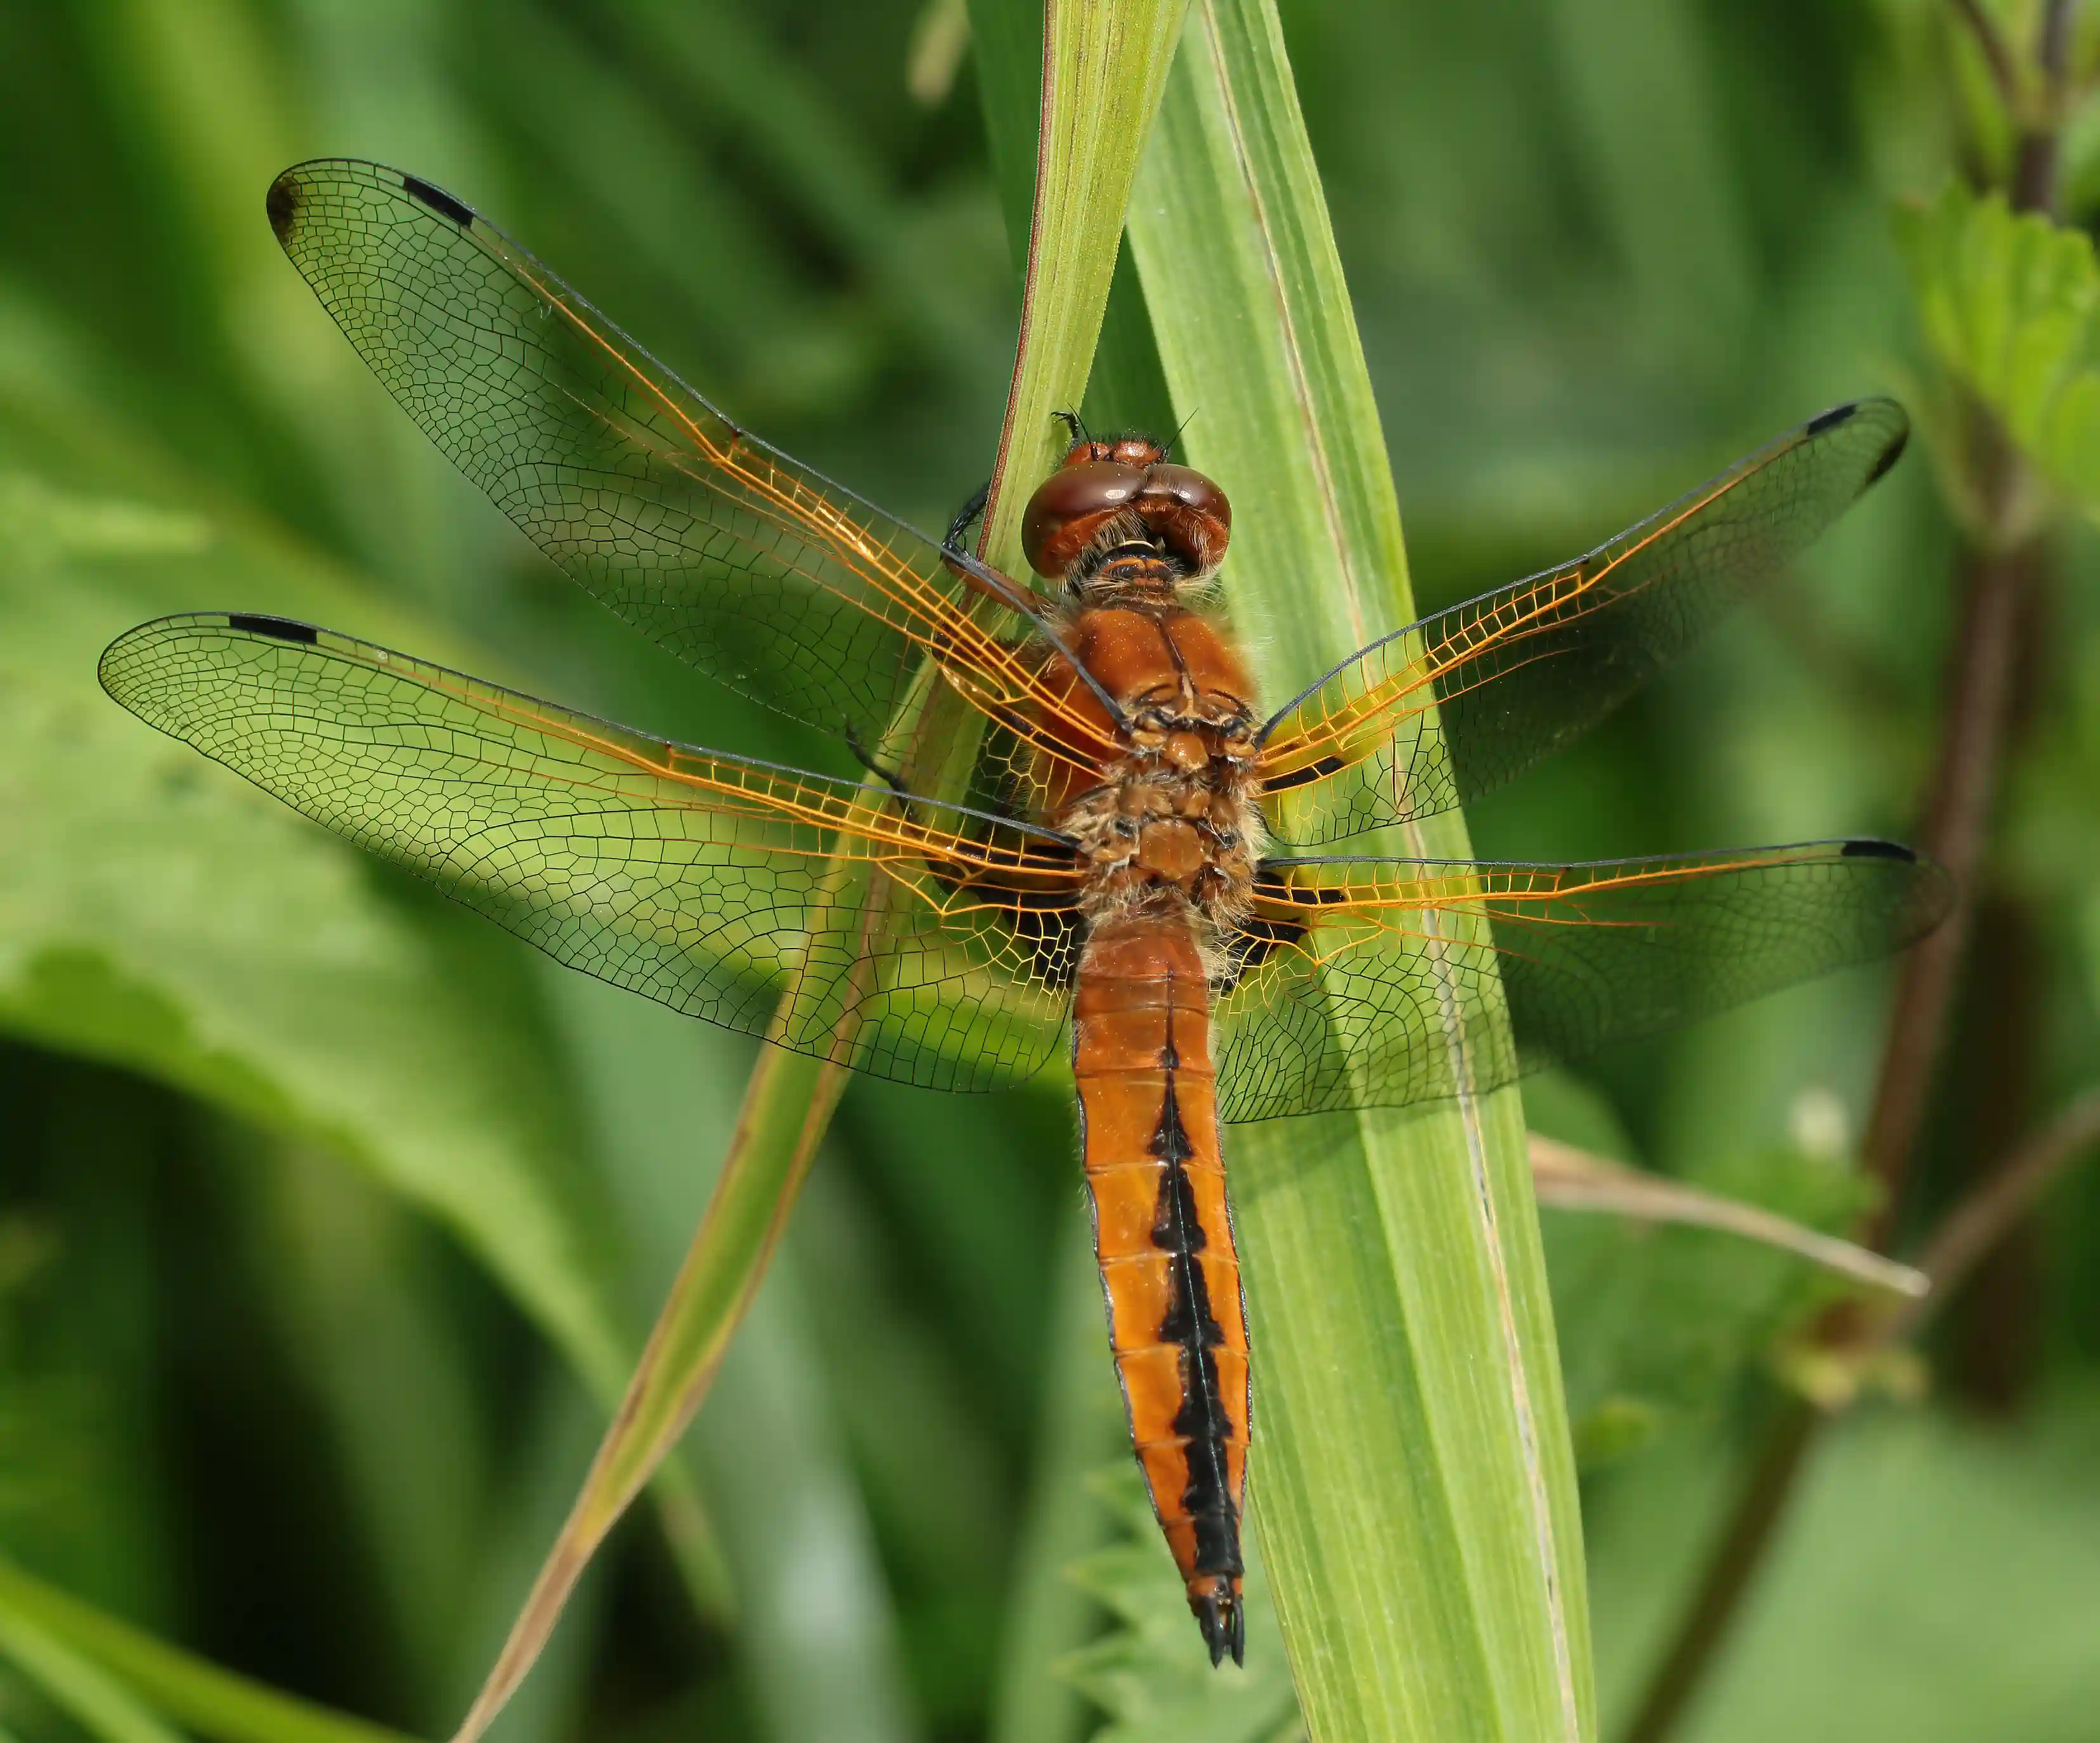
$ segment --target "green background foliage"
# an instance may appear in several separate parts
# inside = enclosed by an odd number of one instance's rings
[[[279,168],[324,152],[398,162],[484,209],[740,419],[921,526],[938,527],[985,475],[998,434],[1018,294],[972,66],[948,2],[131,0],[0,12],[0,1728],[20,1737],[295,1735],[326,1714],[241,1702],[200,1661],[403,1731],[441,1735],[464,1707],[548,1538],[708,1194],[753,1048],[557,969],[122,716],[94,685],[99,646],[157,611],[215,607],[302,616],[682,738],[849,773],[833,749],[706,685],[589,605],[422,442],[329,324],[269,236],[261,195]],[[1895,386],[1936,430],[1965,391],[1996,408],[2069,501],[2091,505],[2092,250],[1942,187],[2003,144],[1975,124],[1977,69],[1927,0],[1496,0],[1467,7],[1286,0],[1283,21],[1394,458],[1418,601],[1427,610],[1581,550],[1823,405]],[[858,1083],[847,1094],[776,1267],[657,1508],[637,1512],[496,1734],[510,1738],[1027,1739],[1287,1735],[1294,1713],[1275,1658],[1239,1683],[1183,1679],[1185,1618],[1123,1475],[1065,1107],[1053,1088],[977,1101]],[[2100,1704],[2100,1189],[2069,1179],[1938,1325],[1925,1402],[1873,1401],[1829,1438],[1687,1737],[2054,1739]],[[1480,853],[1554,859],[1914,828],[1946,652],[1960,497],[1939,452],[1906,463],[1792,579],[1604,731],[1468,816]],[[1579,1453],[1604,1736],[1622,1726],[1769,1407],[1784,1341],[1828,1294],[1798,1264],[1728,1238],[1546,1212],[1545,1237]],[[2100,956],[2100,564],[2076,525],[2054,541],[1953,1042],[1903,1234],[1913,1238],[2036,1118],[2093,1079]],[[1886,975],[1863,973],[1526,1088],[1537,1128],[1833,1228],[1864,1202],[1851,1165],[1882,1035]],[[175,1662],[112,1650],[51,1588],[196,1656]],[[2078,223],[2100,185],[2076,151],[2065,178]]]

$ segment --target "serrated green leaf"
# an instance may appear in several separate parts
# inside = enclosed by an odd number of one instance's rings
[[[1076,1561],[1068,1576],[1111,1613],[1118,1626],[1099,1641],[1068,1657],[1060,1668],[1112,1721],[1093,1743],[1263,1743],[1304,1736],[1289,1670],[1279,1654],[1250,1653],[1246,1667],[1211,1667],[1201,1639],[1189,1626],[1185,1588],[1159,1533],[1142,1480],[1132,1462],[1125,1458],[1091,1473],[1088,1484],[1096,1502],[1117,1521],[1118,1541]],[[1278,1625],[1256,1545],[1249,1541],[1245,1592],[1250,1639],[1274,1639]]]
[[[1988,409],[2033,465],[2089,514],[2100,514],[2100,270],[2089,236],[2033,213],[2014,213],[2000,193],[1978,194],[1952,181],[1933,201],[1897,211],[1896,230],[1912,277],[1923,331],[1940,364]],[[1985,518],[1977,505],[1964,505],[1971,518]]]

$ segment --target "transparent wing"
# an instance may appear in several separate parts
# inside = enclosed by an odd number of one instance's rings
[[[1282,829],[1288,839],[1310,845],[1444,811],[1491,790],[1599,722],[1698,639],[1719,616],[1812,541],[1899,457],[1908,432],[1906,415],[1892,400],[1869,399],[1838,408],[1805,424],[1581,559],[1442,611],[1369,646],[1281,710],[1264,729],[1262,766],[1268,792],[1290,795]]]
[[[527,252],[458,201],[420,179],[368,162],[317,160],[285,171],[269,190],[267,212],[281,245],[360,355],[409,416],[559,567],[623,618],[712,677],[827,731],[849,730],[872,746],[891,725],[921,655],[931,655],[971,699],[1012,730],[1070,716],[1041,686],[1031,594],[989,571],[959,576],[928,538],[754,438],[731,422]]]
[[[1778,989],[1903,947],[1930,931],[1948,911],[1953,888],[1945,872],[1903,848],[1877,841],[1835,841],[1660,858],[1551,866],[1339,858],[1269,861],[1257,882],[1255,918],[1229,948],[1241,969],[1219,1002],[1220,1097],[1225,1119],[1250,1120],[1349,1106],[1405,1105],[1453,1095],[1464,1075],[1482,1092],[1545,1066],[1678,1026]],[[1462,1061],[1453,1053],[1452,1035],[1467,1037]]]
[[[564,964],[694,1016],[907,1083],[986,1090],[1025,1079],[1049,1057],[1061,1029],[1077,933],[1069,902],[1081,875],[1063,837],[955,807],[876,797],[850,783],[669,743],[311,625],[277,619],[212,613],[161,619],[127,633],[104,653],[100,677],[112,697],[144,720],[226,765],[315,820],[429,880]],[[798,980],[794,1021],[770,1030],[783,985]]]

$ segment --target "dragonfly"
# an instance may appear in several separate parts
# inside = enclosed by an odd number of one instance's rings
[[[1233,512],[1225,490],[1144,435],[1094,436],[1071,414],[1070,451],[1026,506],[1027,578],[1006,576],[967,547],[975,504],[937,541],[738,426],[487,219],[430,182],[371,163],[323,160],[289,169],[268,190],[267,215],[290,260],[404,411],[556,565],[631,625],[715,680],[845,741],[859,773],[828,775],[651,735],[316,625],[256,613],[194,612],[140,625],[106,650],[99,675],[114,699],[329,828],[423,878],[567,965],[709,1022],[881,1078],[936,1090],[984,1092],[1021,1083],[1069,1045],[1111,1344],[1136,1456],[1213,1663],[1244,1658],[1241,1535],[1253,1399],[1247,1326],[1220,1132],[1224,1124],[1474,1093],[1904,947],[1948,911],[1950,880],[1907,847],[1866,838],[1570,865],[1435,862],[1345,851],[1357,836],[1413,823],[1485,794],[1599,721],[1776,573],[1896,462],[1908,432],[1898,405],[1867,399],[1818,415],[1589,554],[1394,630],[1274,708],[1262,704],[1223,608]]]

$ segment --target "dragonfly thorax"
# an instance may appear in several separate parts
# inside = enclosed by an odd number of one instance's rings
[[[1098,782],[1076,793],[1061,808],[1057,824],[1079,841],[1090,873],[1081,907],[1094,925],[1155,909],[1189,914],[1206,935],[1227,933],[1246,917],[1264,833],[1258,806],[1251,686],[1235,651],[1211,620],[1171,604],[1127,602],[1081,611],[1070,627],[1069,644],[1123,710],[1117,754],[1102,762]]]

